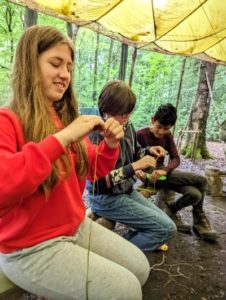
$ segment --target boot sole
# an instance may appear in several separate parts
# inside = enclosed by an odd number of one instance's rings
[[[177,226],[177,231],[181,233],[187,234],[191,234],[192,229],[190,228],[192,227],[188,228],[178,228]]]
[[[217,235],[214,237],[207,236],[205,235],[201,235],[195,227],[193,225],[192,229],[195,234],[202,239],[206,241],[214,243],[215,242],[216,242],[219,236]]]

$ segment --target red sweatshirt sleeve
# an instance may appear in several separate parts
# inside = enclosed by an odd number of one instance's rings
[[[88,138],[85,139],[85,140],[87,144],[88,154],[90,162],[90,166],[88,176],[88,180],[92,181],[92,182],[108,174],[115,166],[119,153],[119,147],[114,149],[108,147],[106,143],[103,141],[98,145],[92,144]]]
[[[18,202],[23,200],[23,199],[36,191],[43,180],[47,178],[51,171],[53,162],[61,156],[65,151],[63,147],[54,136],[49,136],[39,143],[30,142],[26,144],[23,143],[23,135],[18,121],[12,113],[7,113],[0,111],[0,122],[1,126],[0,135],[0,212]]]

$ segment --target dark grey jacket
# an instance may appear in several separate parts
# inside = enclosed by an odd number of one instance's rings
[[[124,138],[120,142],[120,151],[118,159],[116,163],[115,169],[109,173],[109,177],[111,185],[110,190],[106,185],[105,178],[100,178],[95,184],[94,191],[93,188],[93,183],[87,181],[86,187],[90,194],[105,194],[118,194],[129,193],[133,190],[133,186],[136,180],[134,171],[131,163],[139,159],[145,155],[150,154],[148,150],[149,147],[142,149],[138,143],[136,133],[134,128],[131,122],[128,122],[124,127]],[[91,142],[97,144],[104,138],[96,131],[89,135]]]

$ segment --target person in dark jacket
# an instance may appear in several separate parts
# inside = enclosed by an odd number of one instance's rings
[[[89,192],[89,200],[92,211],[101,216],[121,223],[127,225],[130,229],[126,236],[128,240],[144,251],[154,251],[169,240],[176,233],[176,227],[173,221],[160,209],[151,201],[149,201],[134,189],[134,184],[136,180],[135,173],[139,170],[143,170],[149,167],[154,168],[156,163],[155,158],[149,155],[161,156],[165,154],[164,148],[158,146],[154,147],[147,147],[143,149],[138,145],[136,133],[134,128],[130,120],[130,116],[136,104],[136,96],[128,85],[121,81],[115,80],[107,83],[104,87],[100,94],[98,104],[99,110],[101,115],[105,120],[113,116],[120,124],[124,126],[124,137],[120,143],[120,153],[114,170],[94,183],[87,182],[87,188]],[[98,132],[94,132],[89,137],[93,143],[99,143],[103,138]]]
[[[169,103],[159,106],[154,116],[151,119],[152,126],[141,129],[137,133],[138,141],[142,147],[153,146],[160,146],[164,148],[169,155],[169,160],[167,164],[164,164],[164,157],[162,156],[157,159],[157,166],[151,175],[151,180],[147,179],[143,180],[146,187],[155,185],[156,188],[167,188],[183,195],[175,201],[168,204],[168,213],[174,221],[176,223],[178,231],[184,232],[188,232],[191,230],[191,226],[183,223],[178,212],[185,207],[192,206],[193,220],[193,229],[203,239],[214,241],[217,239],[218,235],[211,227],[208,219],[203,209],[203,203],[204,197],[207,187],[207,181],[206,177],[202,175],[176,169],[180,163],[180,158],[170,130],[175,124],[177,117],[177,112],[175,107]],[[166,180],[158,180],[161,176],[166,176]],[[144,177],[140,171],[139,175]]]

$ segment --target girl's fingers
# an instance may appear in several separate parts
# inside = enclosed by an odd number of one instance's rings
[[[106,121],[105,126],[106,124],[105,131],[105,137],[122,137],[123,135],[124,134],[122,125],[118,124],[120,123],[118,122],[112,118],[108,120],[110,120],[111,121],[107,123]]]

